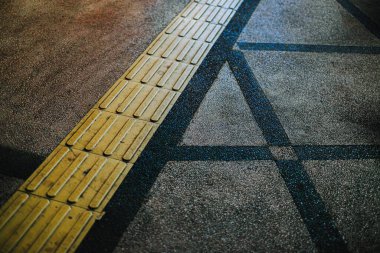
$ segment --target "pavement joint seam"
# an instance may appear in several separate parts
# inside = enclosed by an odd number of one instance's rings
[[[354,147],[359,147],[359,149],[363,147],[364,147],[364,149],[367,147],[369,147],[369,149],[373,150],[372,147],[375,147],[375,151],[373,153],[375,157],[378,157],[379,155],[379,147],[375,146],[358,145]],[[298,152],[297,153],[297,149],[296,151],[297,155],[300,156]],[[218,2],[216,1],[207,1],[210,2]],[[229,0],[224,0],[224,2],[226,2]],[[344,157],[350,157],[350,155],[346,156]],[[300,157],[298,158],[301,160],[303,160]],[[198,2],[203,2],[201,1],[195,1]],[[223,0],[219,1],[222,2],[223,2]],[[232,2],[231,0],[230,2]],[[143,85],[145,85],[144,83]],[[133,118],[132,116],[131,118]]]
[[[225,160],[236,161],[243,160],[247,161],[262,160],[273,160],[269,155],[269,148],[273,146],[262,145],[264,146],[180,146],[169,148],[167,148],[167,152],[171,153],[173,161],[197,160],[201,161],[212,160]],[[297,155],[299,160],[303,161],[312,160],[344,160],[367,159],[380,159],[380,147],[376,145],[322,145],[291,145]]]
[[[261,51],[276,51],[299,52],[322,53],[335,53],[358,54],[371,54],[375,55],[380,54],[380,47],[376,46],[339,46],[335,45],[301,44],[274,43],[262,43],[242,42],[238,42],[237,45],[240,50]]]
[[[295,152],[294,159],[286,160],[275,160],[280,173],[306,226],[313,241],[320,252],[348,252],[346,243],[337,228],[323,201],[300,160]],[[270,146],[292,147],[289,139],[269,100],[266,96],[248,64],[243,53],[239,51],[232,51],[228,60],[231,67],[232,72],[238,83],[257,123],[269,145]]]
[[[107,252],[112,252],[118,242],[123,231],[133,219],[139,209],[153,184],[155,179],[164,166],[173,156],[166,151],[172,147],[177,146],[192,117],[217,75],[223,64],[227,59],[227,52],[232,48],[235,43],[238,36],[249,19],[254,10],[260,1],[242,1],[242,3],[237,11],[240,15],[235,15],[228,24],[223,32],[209,52],[186,88],[167,116],[165,120],[160,126],[148,145],[144,150],[125,180],[120,186],[106,208],[106,212],[110,212],[113,215],[106,215],[98,222],[93,226],[89,234],[82,243],[78,250],[80,252],[93,252],[100,248]],[[123,215],[123,220],[117,219],[117,215]],[[113,232],[104,236],[105,230]],[[121,197],[124,201],[118,201]],[[159,149],[164,146],[166,149]]]
[[[0,246],[5,253],[24,248],[35,247],[38,252],[55,249],[60,252],[74,252],[94,222],[94,219],[88,227],[90,217],[97,213],[102,213],[104,208],[131,168],[153,135],[159,124],[153,122],[161,122],[193,75],[199,65],[204,59],[230,19],[235,15],[235,10],[243,0],[221,0],[207,3],[218,3],[217,6],[211,5],[205,8],[205,3],[191,1],[158,37],[152,43],[136,61],[122,76],[125,81],[118,80],[100,101],[108,103],[96,104],[46,160],[14,195],[24,199],[16,207],[10,199],[0,211],[0,221],[4,225],[0,231]],[[52,205],[56,198],[65,203],[62,208],[69,210],[77,208],[74,203],[85,202],[80,207],[86,207],[85,212],[79,216],[77,221],[69,230],[65,229],[72,221],[60,222],[68,215],[66,211],[56,215],[64,215],[55,227],[47,225],[46,217],[58,207],[54,207],[52,211],[45,208]],[[172,91],[160,88],[159,81],[165,77],[164,84],[174,77],[175,81]],[[208,14],[216,14],[211,18],[207,17],[203,20],[194,10],[211,10]],[[108,112],[110,104],[120,97],[120,103],[115,111]],[[47,237],[42,241],[37,239],[46,232],[55,237],[47,242]],[[28,212],[23,209],[37,213],[30,218],[33,223],[27,222],[25,218]],[[158,43],[157,49],[164,46],[163,53],[158,54],[150,49]],[[132,107],[130,114],[120,115]],[[165,41],[159,42],[162,37],[166,37]],[[122,94],[128,88],[127,94]],[[179,70],[179,66],[186,66]],[[153,84],[154,87],[144,84]],[[176,75],[180,70],[180,76]]]
[[[181,154],[191,150],[201,149],[194,159],[207,160],[215,153],[213,150],[256,149],[263,149],[267,157],[271,156],[268,147],[220,147],[178,146],[184,133],[205,95],[217,76],[222,66],[228,59],[226,52],[231,51],[241,31],[257,6],[259,1],[244,1],[243,5],[227,28],[214,46],[214,48],[205,59],[187,88],[172,109],[165,121],[160,127],[136,164],[136,169],[131,172],[115,198],[123,199],[131,204],[127,205],[113,200],[108,207],[109,210],[122,212],[125,219],[121,222],[115,217],[107,216],[94,226],[90,237],[86,238],[80,249],[81,252],[86,252],[90,249],[95,249],[100,246],[111,252],[116,246],[124,230],[128,227],[147,197],[150,189],[158,175],[168,161],[172,161],[180,153],[180,160],[194,160]],[[352,145],[348,147],[343,145],[333,146],[334,151],[333,157],[327,151],[331,146],[312,146],[317,150],[322,149],[321,159],[352,159],[358,153],[362,159],[378,158],[380,154],[380,148],[376,146],[360,145]],[[311,231],[313,239],[318,245],[319,252],[326,248],[332,250],[336,246],[340,247],[346,251],[346,247],[332,221],[322,201],[317,203],[321,210],[305,209],[299,206],[301,212],[309,211],[314,212],[322,212],[329,222],[330,230],[334,231],[337,240],[326,238],[331,244],[321,245],[320,238],[325,238],[323,230]],[[299,146],[293,146],[300,160],[315,159],[311,154],[304,154],[300,157]],[[113,235],[103,238],[102,229],[107,228],[111,231],[115,226],[119,227],[119,231],[115,231]],[[299,176],[306,175],[304,169],[297,172]],[[166,152],[161,152],[160,145],[166,145]],[[158,161],[153,159],[159,152],[161,159]],[[286,168],[282,168],[283,177],[287,176]],[[122,189],[131,191],[126,197]],[[311,190],[314,195],[319,196],[316,190]],[[315,233],[321,233],[322,237],[315,237]],[[306,220],[310,226],[313,220]],[[309,146],[301,146],[301,151]],[[298,194],[295,189],[292,195]],[[216,159],[224,160],[222,156]],[[172,135],[167,135],[168,130]],[[321,197],[317,197],[318,202]],[[288,184],[292,182],[288,180]]]
[[[349,0],[336,0],[338,3],[352,15],[364,26],[366,27],[368,31],[369,31],[379,39],[380,39],[380,27],[369,17],[365,14]]]

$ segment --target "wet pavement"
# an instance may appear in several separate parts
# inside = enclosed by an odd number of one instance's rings
[[[93,227],[78,252],[367,252],[378,252],[380,248],[380,113],[380,47],[379,10],[374,0],[281,1],[263,0],[259,1],[245,1],[192,80],[106,209],[107,215]],[[1,16],[3,34],[1,44],[1,144],[5,163],[17,164],[20,170],[33,171],[22,164],[37,164],[52,149],[182,8],[187,1],[169,1],[63,2],[53,8],[46,3],[13,1],[2,5]],[[9,169],[1,169],[1,203],[23,182],[23,176]],[[27,162],[19,162],[9,161],[12,154],[22,154]]]

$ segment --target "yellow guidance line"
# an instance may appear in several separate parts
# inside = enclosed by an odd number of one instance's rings
[[[182,92],[213,45],[237,10],[243,0],[193,0],[185,8],[151,44],[146,50],[101,99],[17,191],[0,210],[0,252],[74,252],[96,220],[102,217],[106,205],[129,171],[152,136]]]

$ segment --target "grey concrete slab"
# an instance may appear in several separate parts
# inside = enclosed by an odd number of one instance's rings
[[[355,5],[367,16],[379,26],[380,26],[380,5],[378,0],[350,0],[350,2],[351,2]]]
[[[184,135],[182,145],[193,145],[204,146],[209,145],[213,146],[220,145],[227,145],[231,146],[238,145],[264,145],[265,141],[261,132],[256,123],[240,89],[227,63],[223,67],[200,106]]]
[[[271,161],[258,161],[254,162],[169,162],[160,174],[151,190],[148,198],[123,236],[114,252],[301,252],[314,252],[315,248],[309,237],[308,233],[285,185],[277,170],[275,163]]]
[[[87,0],[73,1],[44,1],[40,0],[22,1],[1,1],[0,8],[0,128],[0,145],[41,155],[47,155],[73,127],[145,49],[156,36],[184,7],[189,0],[164,0],[150,1],[146,0],[132,1]]]
[[[291,147],[281,146],[271,146],[269,148],[275,160],[296,160],[298,159],[296,154],[293,148]]]
[[[17,178],[7,176],[0,174],[0,207],[4,204],[19,187],[19,186],[25,181]]]
[[[296,144],[342,145],[353,144],[380,144],[380,55],[340,54],[283,52],[245,51],[245,55],[257,79],[274,108],[291,141]]]
[[[347,241],[350,252],[380,252],[380,176],[379,172],[380,164],[380,160],[347,160],[345,161],[313,161],[303,162],[306,168],[319,193],[327,206],[341,233]]]
[[[373,35],[358,21],[339,4],[334,0],[322,0],[318,1],[312,0],[286,0],[282,1],[272,0],[263,0],[259,4],[255,12],[239,38],[239,41],[269,43],[287,43],[310,44],[341,45],[379,45],[380,41]]]

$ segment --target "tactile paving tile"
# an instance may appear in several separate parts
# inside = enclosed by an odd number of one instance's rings
[[[67,136],[63,142],[63,144],[78,150],[82,150],[88,152],[108,157],[133,163],[135,162],[139,154],[145,146],[157,128],[157,125],[144,121],[139,120],[116,114],[93,109],[83,121]]]
[[[214,6],[219,6],[224,8],[228,8],[232,9],[237,10],[239,6],[240,6],[243,0],[194,0],[194,2],[199,3],[206,4]]]
[[[200,42],[195,40],[185,39],[176,36],[172,36],[165,34],[161,34],[152,44],[147,50],[147,54],[161,58],[168,59],[174,61],[195,65],[199,65],[204,55],[210,50],[212,45],[208,43]]]
[[[126,80],[120,80],[117,84],[104,98],[100,100],[99,108],[109,112],[115,113],[148,121],[157,122],[161,122],[172,106],[175,100],[180,94],[176,92],[165,89],[161,89],[157,87],[150,86]]]
[[[215,24],[225,25],[232,17],[234,13],[234,9],[227,9],[222,7],[203,4],[194,2],[189,5],[187,9],[186,9],[182,12],[181,17],[186,18],[187,18],[209,22]]]
[[[54,200],[99,212],[102,212],[105,206],[129,171],[132,165],[112,159],[77,150],[73,150],[67,147],[59,146],[32,175],[21,187],[20,190],[29,193]]]
[[[73,252],[77,247],[96,219],[99,219],[106,205],[150,139],[196,71],[213,45],[235,13],[242,0],[194,0],[188,5],[151,44],[146,50],[79,123],[45,161],[21,187],[0,211],[0,252]]]
[[[197,20],[186,18],[179,17],[172,22],[164,32],[167,34],[171,35],[185,38],[195,40],[202,42],[213,43],[222,31],[224,26],[202,21],[204,20]]]
[[[186,85],[189,81],[196,70],[195,66],[178,62],[168,60],[164,60],[156,57],[152,57],[148,55],[142,55],[130,69],[125,73],[124,77],[125,79],[146,84],[164,88],[176,91],[182,91]]]
[[[99,214],[77,207],[20,192],[16,192],[0,210],[0,248],[2,253],[15,252],[73,252],[77,247],[94,222],[99,216]]]

